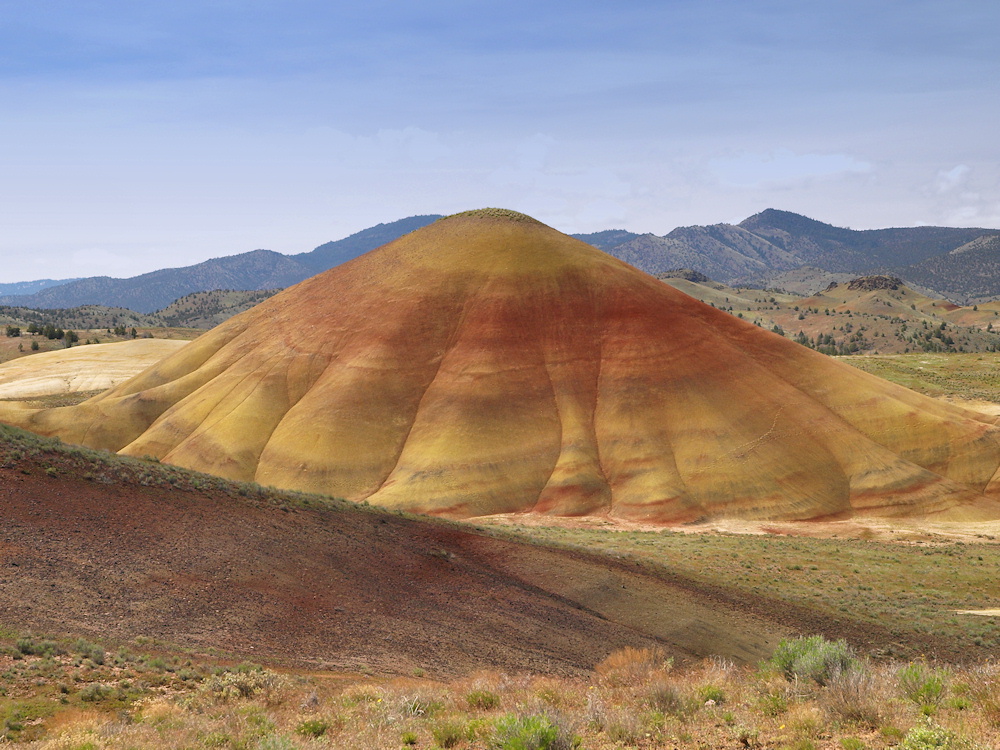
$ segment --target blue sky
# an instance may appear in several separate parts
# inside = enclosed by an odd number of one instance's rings
[[[602,2],[339,2],[236,0],[122,2],[0,1],[0,281],[102,274],[125,276],[262,247],[293,254],[380,222],[420,213],[447,213],[488,205],[516,208],[570,233],[616,227],[662,234],[679,225],[734,222],[772,206],[854,229],[925,224],[1000,227],[1000,164],[996,123],[1000,122],[1000,5],[992,1],[827,2],[729,0]]]

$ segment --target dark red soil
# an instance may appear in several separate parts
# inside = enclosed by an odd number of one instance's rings
[[[485,668],[573,674],[590,669],[614,648],[656,646],[681,659],[716,654],[753,661],[766,655],[780,637],[800,629],[821,631],[811,617],[765,601],[745,602],[632,563],[577,551],[553,549],[493,537],[461,525],[421,520],[348,505],[308,508],[231,497],[227,492],[148,487],[124,478],[109,484],[81,479],[64,455],[8,460],[0,472],[0,624],[48,635],[99,637],[112,644],[142,636],[197,652],[215,648],[257,661],[406,673],[420,667],[433,674],[463,673]]]

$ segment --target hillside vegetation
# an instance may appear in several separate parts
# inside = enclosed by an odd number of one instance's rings
[[[831,284],[822,292],[806,297],[750,288],[734,288],[708,280],[693,281],[680,271],[658,276],[667,284],[717,308],[781,334],[799,343],[827,354],[843,355],[869,353],[950,352],[995,352],[1000,350],[1000,303],[964,307],[939,299],[930,298],[907,287],[900,279],[888,276],[869,276]]]
[[[192,293],[176,300],[151,316],[164,326],[206,329],[212,328],[233,316],[247,310],[274,295],[281,290],[276,289],[249,291],[241,291],[225,289]]]

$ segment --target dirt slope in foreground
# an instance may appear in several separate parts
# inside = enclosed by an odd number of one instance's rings
[[[658,645],[679,658],[717,653],[740,659],[760,658],[788,628],[766,618],[752,616],[617,561],[486,537],[456,525],[422,521],[342,504],[321,508],[239,498],[236,485],[217,484],[209,490],[194,490],[176,470],[111,458],[87,461],[61,447],[45,450],[12,448],[9,430],[0,435],[0,623],[52,634],[84,635],[122,641],[142,635],[196,650],[216,647],[258,658],[351,669],[366,664],[378,670],[409,672],[418,666],[439,672],[464,672],[486,667],[564,673],[587,670],[616,647]],[[142,485],[160,481],[177,483],[177,488]]]

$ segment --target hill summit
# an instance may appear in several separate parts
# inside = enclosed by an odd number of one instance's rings
[[[0,417],[46,435],[262,484],[365,500],[388,507],[459,517],[515,512],[608,515],[670,525],[711,517],[804,519],[856,513],[996,517],[1000,436],[994,418],[963,411],[877,379],[703,304],[580,241],[516,212],[487,209],[448,217],[290,288],[219,326],[130,381],[77,406],[37,411],[6,406]]]

